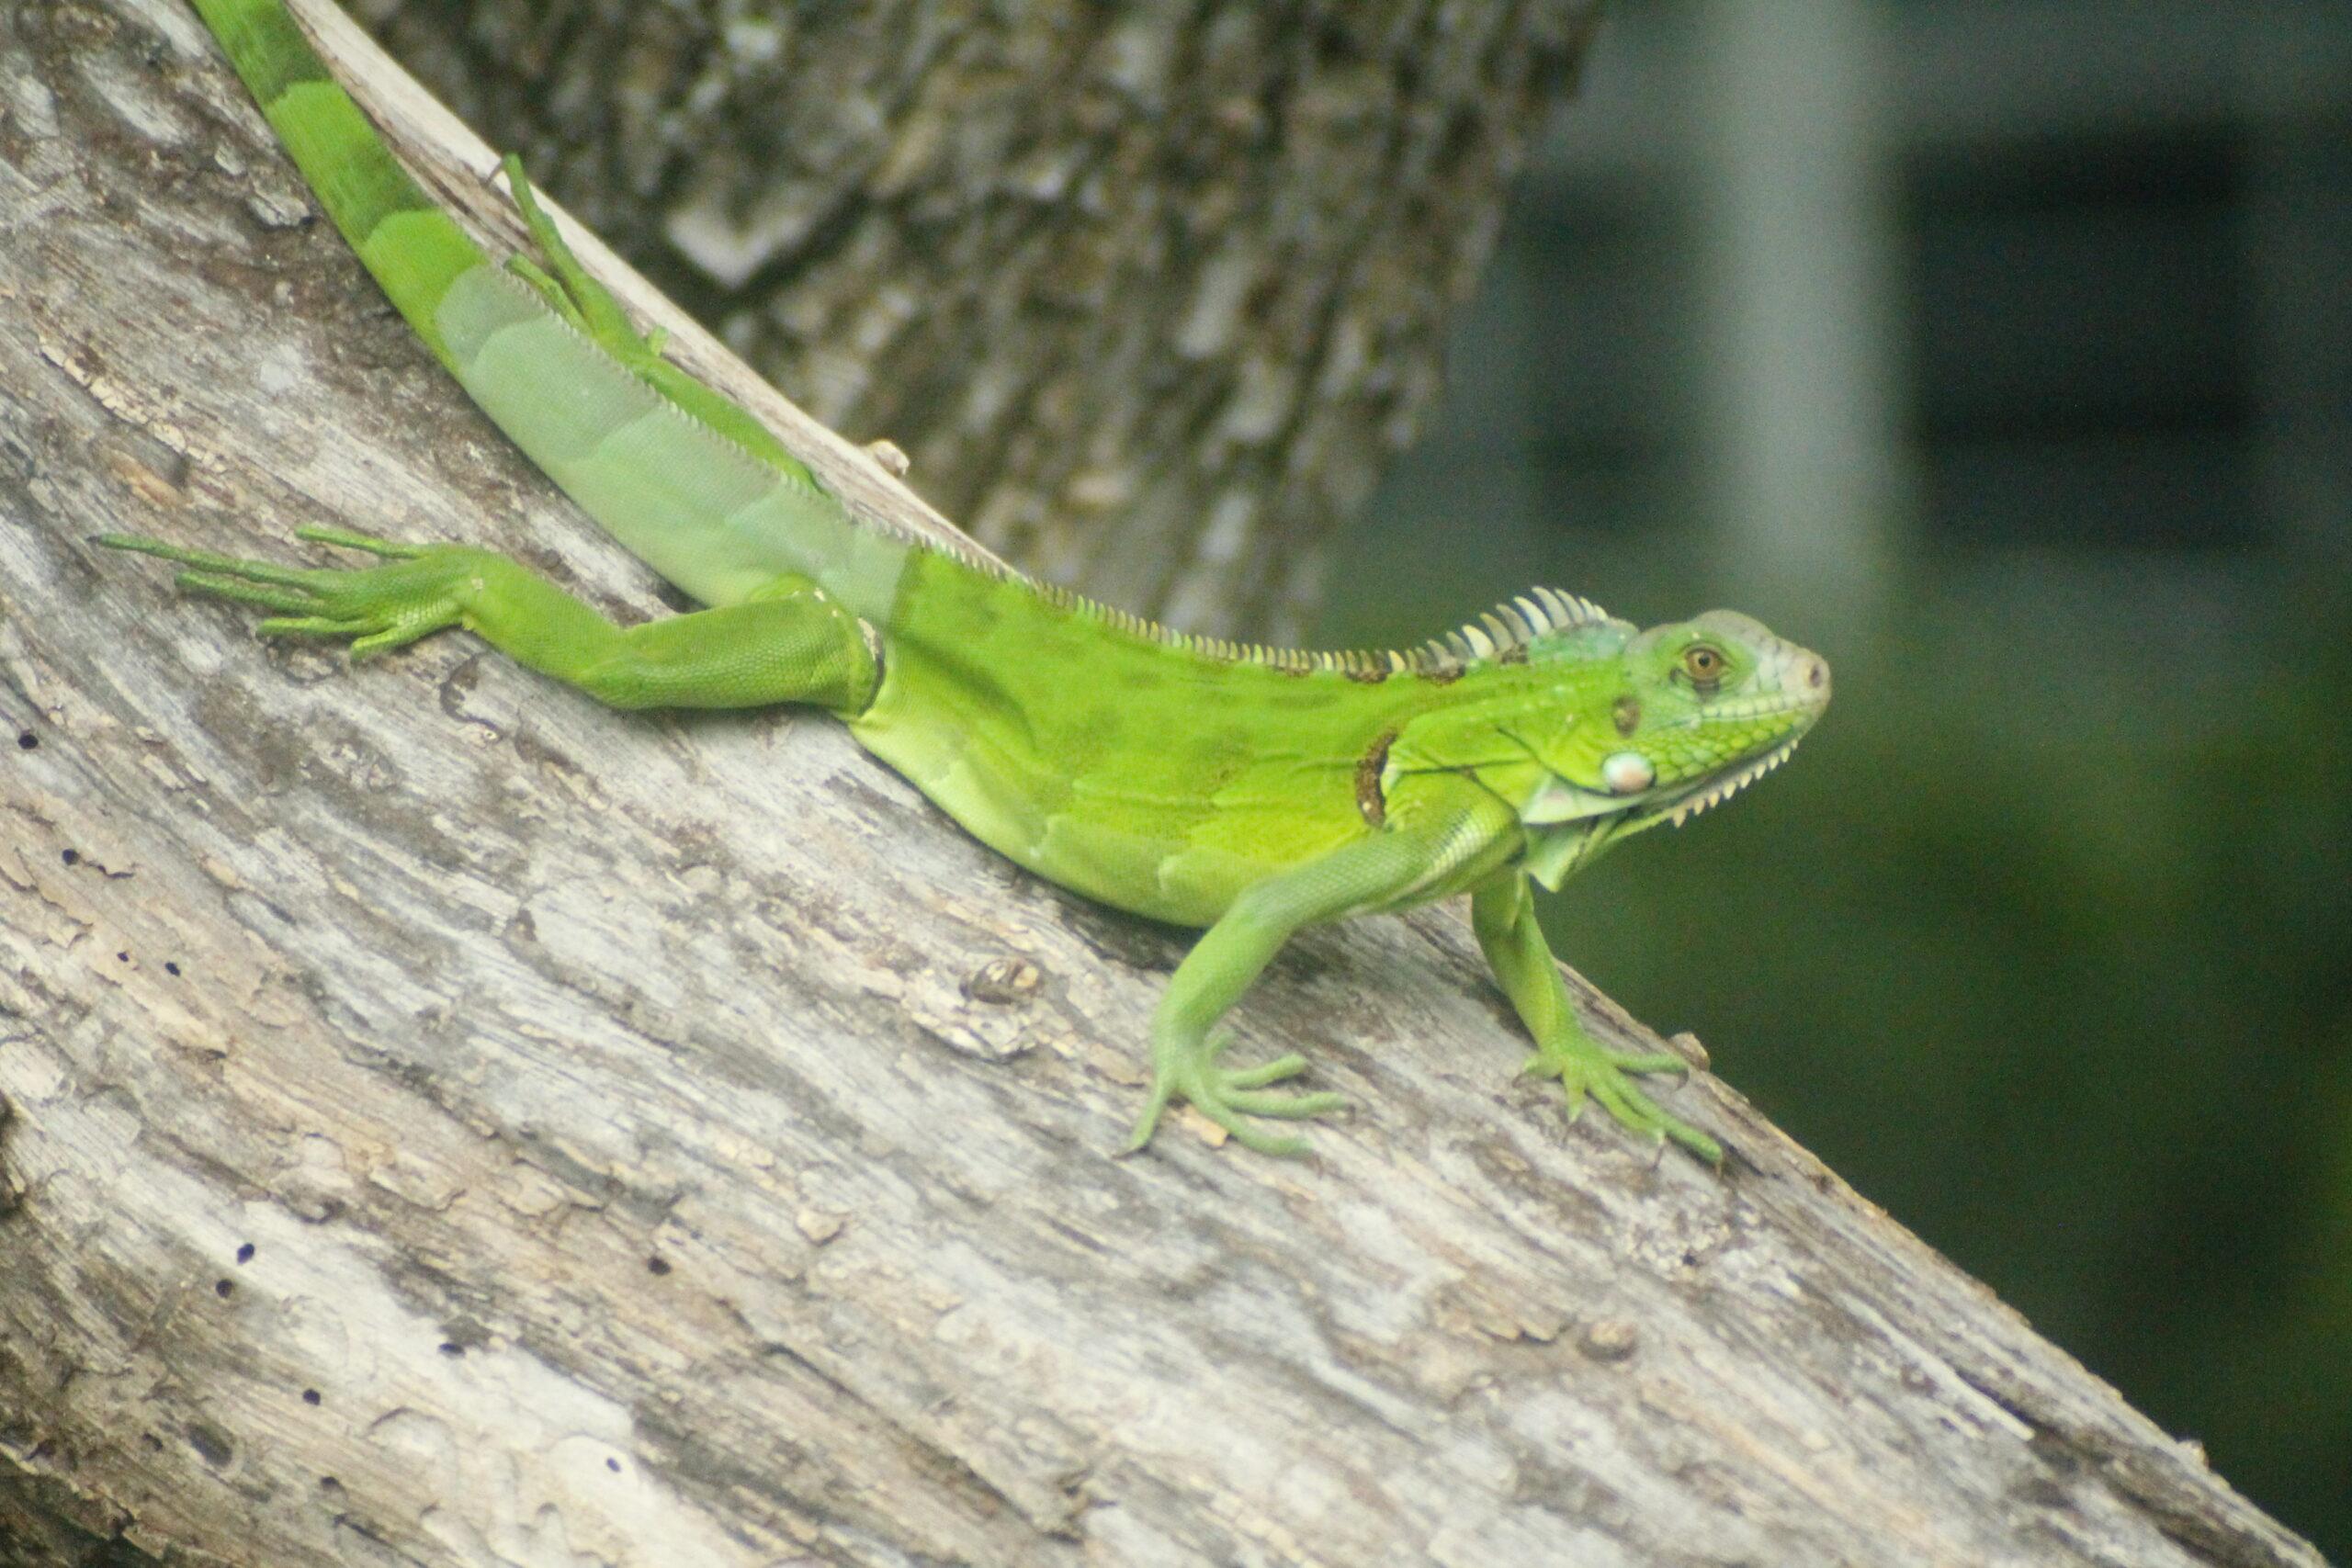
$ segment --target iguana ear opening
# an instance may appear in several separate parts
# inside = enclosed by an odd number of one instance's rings
[[[1625,750],[1613,753],[1603,760],[1600,769],[1602,781],[1613,795],[1621,796],[1637,794],[1648,789],[1657,782],[1657,767],[1648,757],[1639,751]]]

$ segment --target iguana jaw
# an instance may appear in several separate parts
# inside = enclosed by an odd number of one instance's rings
[[[1556,892],[1569,874],[1589,863],[1615,840],[1663,822],[1675,827],[1724,800],[1779,766],[1795,750],[1803,737],[1802,728],[1763,752],[1724,771],[1630,800],[1616,799],[1575,786],[1555,775],[1548,779],[1521,816],[1529,838],[1522,865],[1535,882]]]
[[[1649,826],[1663,818],[1675,826],[1728,797],[1781,764],[1803,739],[1804,726],[1767,750],[1720,771],[1634,795],[1614,795],[1580,786],[1555,773],[1548,773],[1518,812],[1521,823],[1532,829],[1603,818],[1629,818],[1635,825]]]
[[[1665,791],[1635,804],[1628,812],[1629,827],[1651,826],[1662,819],[1677,828],[1690,818],[1724,800],[1780,765],[1794,750],[1804,736],[1800,731],[1752,760],[1677,791]]]

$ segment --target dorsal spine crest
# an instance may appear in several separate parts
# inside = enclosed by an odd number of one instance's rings
[[[1292,673],[1334,672],[1360,682],[1380,682],[1397,675],[1419,675],[1452,681],[1478,664],[1524,661],[1527,649],[1546,636],[1608,620],[1608,614],[1589,600],[1546,587],[1532,588],[1448,634],[1414,649],[1317,650],[1243,642],[1172,629],[1136,614],[1089,599],[1069,588],[1025,578],[988,558],[958,556],[972,568],[1024,581],[1050,604],[1132,635],[1223,663],[1254,664]]]

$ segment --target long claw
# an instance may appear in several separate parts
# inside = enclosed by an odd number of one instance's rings
[[[551,255],[563,245],[537,199],[535,188],[528,177],[519,154],[510,152],[501,159],[501,166],[507,177],[513,200],[534,242]]]
[[[322,525],[306,525],[296,530],[297,538],[360,551],[393,559],[413,559],[424,554],[424,547],[402,544],[362,532]]]
[[[1121,1153],[1132,1154],[1141,1151],[1150,1141],[1156,1131],[1159,1121],[1169,1101],[1169,1094],[1165,1089],[1157,1087],[1132,1131],[1131,1137]]]
[[[1691,1065],[1680,1056],[1668,1052],[1645,1055],[1612,1057],[1612,1062],[1622,1073],[1641,1075],[1675,1074],[1679,1079],[1688,1080]]]
[[[577,330],[586,334],[589,327],[571,298],[557,280],[530,258],[518,254],[508,257],[505,264],[507,270],[538,293],[548,305]]]
[[[314,591],[319,573],[309,569],[281,567],[271,563],[232,557],[175,546],[141,536],[105,535],[95,541],[104,547],[148,555],[206,573],[236,578],[250,581]]]
[[[1237,1112],[1270,1118],[1297,1120],[1326,1114],[1344,1108],[1347,1103],[1343,1096],[1330,1092],[1296,1095],[1266,1094],[1244,1090],[1228,1094],[1224,1103]]]
[[[350,644],[349,654],[354,661],[363,661],[378,654],[405,647],[440,628],[437,623],[411,621],[398,624],[387,629],[356,638]]]
[[[255,624],[254,632],[264,637],[296,636],[334,637],[349,637],[366,632],[372,622],[337,620],[319,615],[295,617],[269,617]]]
[[[279,611],[293,612],[314,610],[318,605],[316,594],[298,593],[220,573],[197,570],[183,570],[175,577],[175,585],[184,590],[204,592],[220,598]]]
[[[1673,1118],[1667,1118],[1663,1130],[1667,1137],[1711,1165],[1719,1167],[1724,1163],[1724,1150],[1718,1141],[1698,1129]]]
[[[1237,1089],[1254,1089],[1300,1075],[1307,1069],[1308,1064],[1304,1055],[1290,1054],[1255,1067],[1242,1069],[1227,1074],[1225,1081],[1229,1088]]]
[[[1239,1124],[1231,1124],[1226,1128],[1235,1140],[1254,1152],[1282,1157],[1297,1157],[1307,1154],[1311,1146],[1307,1139],[1299,1136],[1271,1134]]]

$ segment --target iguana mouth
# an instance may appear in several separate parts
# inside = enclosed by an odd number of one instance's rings
[[[1802,739],[1801,734],[1786,739],[1769,751],[1729,773],[1716,776],[1671,801],[1657,801],[1636,808],[1636,814],[1645,821],[1664,818],[1669,825],[1678,827],[1692,817],[1726,799],[1777,767],[1792,754]]]
[[[1548,821],[1524,818],[1530,845],[1522,864],[1527,873],[1546,888],[1556,891],[1570,872],[1591,860],[1614,840],[1662,820],[1676,826],[1725,799],[1781,764],[1795,749],[1802,735],[1788,739],[1734,770],[1691,785],[1679,795]],[[1603,798],[1578,791],[1589,801]]]

